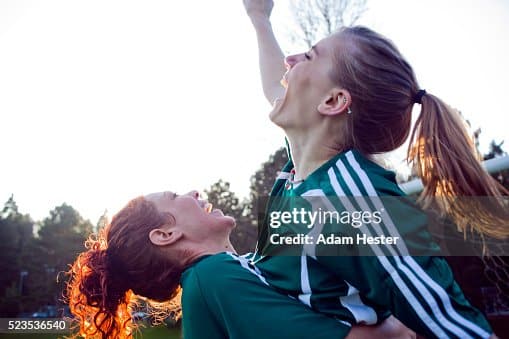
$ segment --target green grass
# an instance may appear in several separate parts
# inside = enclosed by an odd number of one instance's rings
[[[135,338],[144,339],[181,339],[181,330],[178,328],[169,329],[164,326],[158,326],[156,327],[152,327],[146,328],[141,330],[141,335],[136,335]]]
[[[163,324],[163,326],[151,327],[141,329],[141,334],[134,335],[136,339],[181,339],[181,332],[179,328],[171,329],[166,328]],[[62,338],[62,335],[52,334],[0,334],[0,339],[39,339],[51,339]]]

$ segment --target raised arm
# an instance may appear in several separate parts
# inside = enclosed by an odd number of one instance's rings
[[[273,32],[270,20],[270,16],[273,6],[273,0],[243,0],[246,11],[255,29],[256,33],[259,52],[259,64],[262,82],[263,91],[267,100],[272,104],[276,98],[281,98],[284,94],[284,89],[280,83],[282,77],[286,71],[284,64],[284,56]]]

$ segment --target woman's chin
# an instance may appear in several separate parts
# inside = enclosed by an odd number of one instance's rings
[[[285,128],[287,124],[286,124],[283,112],[278,112],[272,111],[269,116],[270,119],[272,123],[279,127],[283,129],[285,129]]]
[[[269,119],[276,125],[280,127],[282,127],[282,118],[284,114],[283,115],[282,104],[282,99],[275,99],[280,101],[273,106],[273,108],[269,114]]]
[[[277,116],[277,111],[276,113],[273,109],[269,114],[269,118],[272,122],[276,124],[276,121],[275,120]]]
[[[236,226],[236,222],[234,218],[230,216],[226,215],[223,215],[221,211],[221,216],[218,215],[218,223],[222,225],[221,228],[232,229]]]
[[[225,216],[225,217],[227,220],[228,218],[227,223],[232,229],[236,227],[236,222],[234,218],[229,216]]]

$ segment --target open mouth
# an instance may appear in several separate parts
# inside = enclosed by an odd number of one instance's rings
[[[286,89],[288,86],[288,82],[287,78],[288,72],[286,72],[282,77],[280,81],[280,84]]]
[[[288,89],[288,75],[289,71],[287,71],[282,77],[280,81],[280,83],[285,90],[285,96]],[[284,98],[277,98],[273,100],[272,104],[273,108],[277,106],[283,99]]]

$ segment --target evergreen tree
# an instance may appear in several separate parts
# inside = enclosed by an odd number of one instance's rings
[[[15,201],[12,195],[4,205],[0,217],[0,267],[2,274],[0,274],[0,317],[15,317],[23,308],[22,301],[26,294],[25,281],[27,274],[27,266],[30,262],[30,248],[34,239],[33,234],[33,222],[29,215],[21,214]]]

